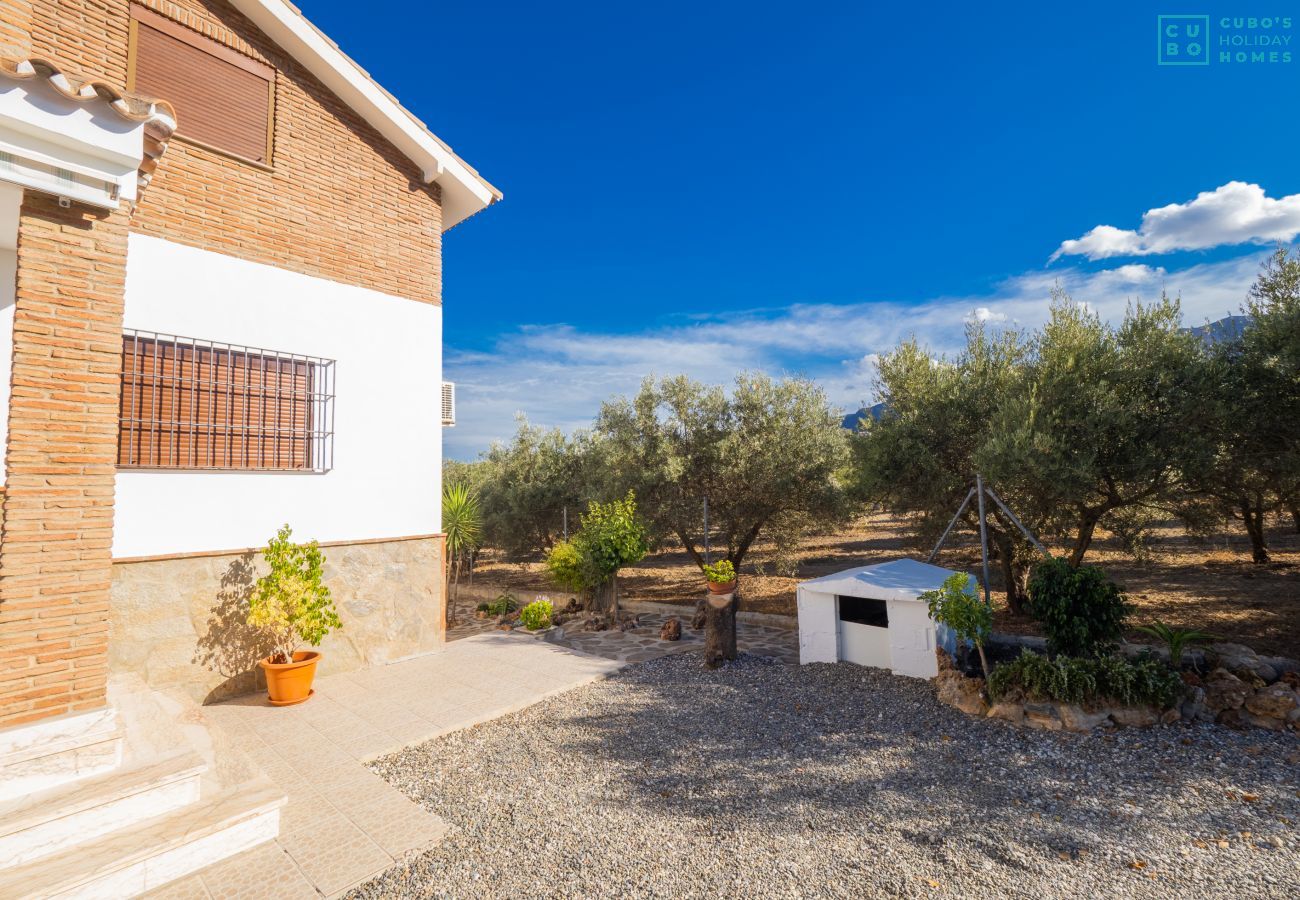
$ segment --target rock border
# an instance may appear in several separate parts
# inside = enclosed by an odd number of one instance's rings
[[[936,649],[939,673],[934,679],[940,702],[973,716],[999,719],[1018,726],[1051,731],[1088,732],[1099,727],[1141,728],[1185,722],[1300,733],[1300,667],[1291,660],[1277,658],[1261,659],[1248,648],[1237,644],[1213,644],[1203,653],[1203,661],[1215,668],[1203,677],[1190,670],[1182,673],[1187,689],[1179,705],[1163,710],[1148,706],[1084,708],[1074,704],[1010,699],[991,704],[983,677],[967,677],[956,665],[951,655],[942,648]]]

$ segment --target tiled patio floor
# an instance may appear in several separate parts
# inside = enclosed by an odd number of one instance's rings
[[[172,898],[309,898],[334,896],[389,867],[400,857],[436,842],[446,830],[443,822],[398,792],[364,766],[364,761],[506,714],[619,669],[621,664],[542,641],[498,632],[450,642],[438,653],[364,671],[318,678],[313,699],[295,707],[273,708],[260,695],[202,708],[209,720],[236,737],[252,759],[287,793],[278,840],[167,886],[152,896]]]

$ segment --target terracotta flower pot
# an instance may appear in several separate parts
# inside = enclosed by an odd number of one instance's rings
[[[723,583],[714,582],[710,581],[707,583],[708,591],[713,594],[729,594],[735,591],[736,585],[736,579],[732,579],[731,581]]]
[[[293,653],[292,662],[284,663],[272,663],[269,657],[259,663],[265,674],[270,704],[276,706],[288,706],[306,701],[313,692],[311,687],[320,653],[316,651],[297,651]]]

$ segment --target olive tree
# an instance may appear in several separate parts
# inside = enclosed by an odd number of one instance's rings
[[[1266,263],[1249,293],[1244,311],[1252,320],[1242,339],[1245,352],[1254,370],[1271,388],[1272,408],[1255,423],[1263,431],[1268,453],[1276,455],[1274,488],[1279,504],[1289,512],[1296,531],[1300,532],[1300,257],[1279,246]]]
[[[877,392],[886,405],[879,422],[864,421],[853,441],[858,487],[864,497],[897,512],[915,514],[917,540],[928,546],[936,540],[967,495],[979,466],[978,453],[990,442],[1001,404],[1021,389],[1027,349],[1023,336],[1016,330],[992,331],[980,322],[967,325],[965,348],[953,358],[936,357],[914,340],[905,341],[878,361]],[[989,515],[989,534],[1002,574],[1008,605],[1017,612],[1023,611],[1028,569],[1033,553],[999,509]],[[1014,506],[1019,506],[1012,486],[998,485],[999,493]],[[977,513],[973,503],[964,513],[965,525],[978,528]]]
[[[847,436],[821,388],[805,378],[774,379],[762,374],[741,374],[730,391],[681,376],[660,380],[646,378],[636,396],[604,403],[596,424],[609,477],[621,490],[634,489],[656,541],[674,535],[699,566],[703,567],[701,510],[704,499],[708,499],[711,530],[737,569],[760,534],[775,542],[779,550],[790,550],[804,531],[820,523],[832,524],[846,518],[849,507],[842,480],[848,459]]]
[[[1201,350],[1198,340],[1182,328],[1178,301],[1165,297],[1151,304],[1132,303],[1118,328],[1106,323],[1094,312],[1059,291],[1054,295],[1048,322],[1033,336],[1022,381],[1000,401],[994,429],[975,456],[983,472],[1015,494],[1025,516],[1069,543],[1069,564],[1080,566],[1100,524],[1114,512],[1174,503],[1184,490],[1180,479],[1200,416],[1197,368]]]
[[[485,544],[504,550],[510,556],[520,557],[546,550],[561,536],[566,507],[574,514],[599,493],[598,466],[593,459],[598,452],[591,434],[582,431],[566,437],[559,429],[548,429],[532,426],[521,415],[514,438],[509,443],[495,443],[473,467],[483,522],[482,528]]]
[[[1217,344],[1206,352],[1201,371],[1203,413],[1193,436],[1196,448],[1187,465],[1187,480],[1192,493],[1187,510],[1201,513],[1201,500],[1216,517],[1240,521],[1250,541],[1252,558],[1257,564],[1270,561],[1265,525],[1270,514],[1285,509],[1300,526],[1300,388],[1300,261],[1281,247],[1266,263],[1250,291],[1245,309],[1252,322],[1238,338]]]

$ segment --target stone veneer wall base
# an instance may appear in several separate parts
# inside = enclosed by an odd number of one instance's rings
[[[137,673],[150,687],[178,690],[199,702],[212,702],[265,688],[257,662],[269,652],[262,635],[244,624],[248,594],[264,570],[259,553],[251,552],[115,562],[113,567],[110,668],[114,673]],[[445,638],[442,580],[442,538],[434,537],[325,546],[325,578],[344,626],[321,644],[320,676],[386,664],[437,650]]]

